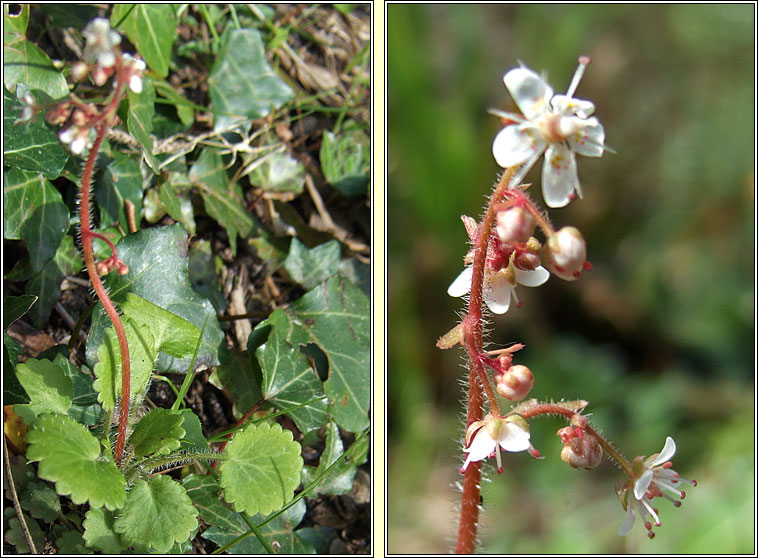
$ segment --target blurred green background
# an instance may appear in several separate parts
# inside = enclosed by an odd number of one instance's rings
[[[503,553],[750,553],[754,551],[755,353],[755,201],[754,196],[755,112],[754,5],[387,5],[388,99],[388,550],[392,553],[439,553],[449,551],[457,529],[455,482],[460,481],[464,360],[461,348],[439,351],[434,340],[454,325],[464,301],[446,296],[446,288],[460,271],[467,238],[459,215],[480,216],[489,190],[500,170],[491,155],[491,143],[501,125],[486,109],[516,110],[501,78],[520,61],[538,73],[544,71],[557,94],[566,90],[582,53],[593,58],[575,96],[593,101],[608,144],[618,152],[598,159],[577,158],[585,199],[549,213],[556,227],[572,224],[583,232],[594,269],[572,284],[553,277],[539,289],[519,289],[523,306],[491,321],[489,340],[494,347],[517,341],[527,344],[515,361],[529,365],[536,376],[534,398],[587,398],[592,420],[630,458],[660,451],[668,434],[678,443],[674,469],[699,482],[678,510],[665,501],[659,506],[662,524],[651,542],[639,522],[627,538],[616,535],[625,515],[613,489],[622,472],[607,462],[592,471],[575,471],[561,461],[556,430],[566,424],[555,417],[531,421],[533,443],[548,458],[534,462],[526,453],[506,454],[506,473],[499,477],[488,464],[480,551]],[[533,197],[541,205],[539,162],[526,181],[535,183]]]

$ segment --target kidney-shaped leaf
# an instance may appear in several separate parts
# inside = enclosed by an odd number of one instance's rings
[[[165,553],[173,546],[174,542],[184,542],[198,525],[197,519],[198,513],[182,485],[164,475],[156,475],[148,482],[138,479],[131,489],[125,504],[114,523],[114,530],[121,534],[122,540],[132,545],[136,544],[151,548],[160,553]]]
[[[78,505],[88,501],[92,507],[105,507],[110,510],[114,510],[122,506],[126,499],[125,479],[113,462],[101,460],[101,447],[99,441],[84,426],[67,416],[56,414],[44,414],[39,417],[26,437],[29,447],[27,451],[27,459],[39,462],[39,477],[55,483],[59,495],[70,495],[71,500]]]
[[[220,481],[226,500],[232,504],[235,510],[250,515],[260,513],[265,515],[282,507],[292,499],[295,490],[300,483],[303,464],[300,444],[294,441],[290,430],[283,430],[279,424],[263,424],[251,424],[237,433],[227,446],[224,453],[229,457],[219,465]]]
[[[134,446],[135,456],[146,456],[152,454],[165,454],[180,446],[180,441],[185,434],[182,424],[185,417],[179,412],[161,408],[155,408],[144,415],[136,425],[128,442]]]

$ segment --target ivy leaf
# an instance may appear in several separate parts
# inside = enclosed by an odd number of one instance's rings
[[[284,410],[291,409],[286,413],[293,418],[302,432],[306,433],[325,424],[328,419],[326,401],[322,399],[314,400],[324,395],[322,382],[300,348],[310,342],[307,333],[282,310],[278,309],[270,315],[268,319],[256,328],[257,335],[251,334],[248,344],[250,355],[255,355],[257,362],[251,361],[254,367],[259,363],[262,374],[261,392],[268,405]],[[263,331],[267,328],[271,329],[264,344]]]
[[[104,281],[114,303],[120,304],[127,300],[127,293],[132,293],[190,322],[199,328],[207,321],[199,354],[195,363],[196,367],[210,367],[218,364],[218,352],[223,343],[224,335],[219,326],[215,310],[210,302],[192,289],[188,276],[187,233],[180,224],[167,227],[157,227],[140,230],[123,238],[117,246],[119,256],[129,268],[129,272],[125,277],[114,273],[107,275]],[[102,309],[94,314],[87,347],[87,358],[90,363],[97,362],[97,348],[102,342],[105,330],[109,323],[109,319]],[[159,353],[156,366],[161,370],[186,374],[192,358],[177,358],[164,353]]]
[[[30,513],[34,517],[45,521],[51,523],[56,520],[61,512],[60,500],[55,491],[47,484],[40,482],[32,482],[27,484],[26,488],[20,498],[21,507]]]
[[[38,297],[38,302],[29,310],[29,317],[36,326],[41,328],[46,323],[55,304],[60,299],[61,293],[61,283],[64,278],[64,275],[55,259],[48,261],[41,269],[33,274],[26,286],[25,293]]]
[[[176,19],[173,4],[116,4],[111,15],[111,24],[117,29],[126,33],[128,37],[151,70],[155,72],[161,77],[167,77],[173,43],[176,37],[175,31]]]
[[[69,226],[69,210],[63,202],[61,194],[40,174],[12,168],[5,173],[4,194],[4,237],[10,239],[23,239],[28,249],[33,273],[39,272],[54,256]]]
[[[114,523],[113,512],[100,508],[90,508],[86,513],[83,524],[84,530],[83,537],[87,546],[103,552],[105,554],[120,554],[124,547],[121,542],[119,535],[115,532],[113,524]]]
[[[122,392],[122,368],[121,351],[116,332],[112,326],[105,330],[105,340],[97,349],[98,361],[94,368],[96,379],[92,385],[99,394],[98,399],[108,412],[112,411]],[[154,366],[156,352],[153,340],[149,330],[142,328],[127,318],[122,318],[122,322],[126,335],[130,359],[130,398],[135,399],[145,390]]]
[[[185,430],[181,427],[184,420],[183,416],[178,412],[162,408],[156,408],[142,416],[135,428],[128,442],[134,446],[134,452],[137,457],[155,454],[166,454],[180,446],[180,440],[185,436]]]
[[[233,353],[228,360],[217,367],[210,376],[211,383],[220,389],[224,389],[233,396],[234,408],[237,413],[244,414],[262,400],[260,385],[260,369],[254,370],[251,366],[251,359],[241,354]]]
[[[347,494],[352,488],[358,464],[353,460],[345,458],[342,462],[334,467],[311,492],[314,497],[318,494],[329,494],[336,495]],[[337,424],[331,421],[327,430],[324,450],[321,454],[318,467],[305,466],[303,472],[303,484],[309,484],[345,453]]]
[[[19,83],[23,83],[34,89],[42,90],[55,100],[69,95],[66,80],[60,71],[56,69],[51,60],[41,49],[24,37],[28,20],[28,11],[20,17],[15,17],[8,15],[8,9],[4,5],[4,21],[6,25],[4,34],[3,57],[3,80],[6,88],[12,90]]]
[[[126,300],[121,303],[121,308],[124,314],[142,327],[148,329],[153,337],[156,349],[174,357],[187,358],[193,355],[200,333],[199,328],[189,321],[150,302],[132,293],[126,293]]]
[[[230,181],[224,168],[223,160],[216,150],[205,148],[190,169],[190,181],[199,190],[208,214],[227,230],[232,251],[236,255],[237,234],[246,239],[256,228],[255,218],[245,209],[241,186],[237,183]]]
[[[140,143],[146,161],[156,175],[160,173],[160,162],[153,152],[153,138],[151,134],[153,130],[153,121],[155,117],[155,107],[156,95],[151,78],[144,77],[142,90],[138,95],[130,90],[128,94],[129,102],[129,113],[127,119],[127,126],[130,134],[134,136]]]
[[[270,545],[275,542],[279,545],[277,552],[286,555],[295,555],[316,554],[315,550],[311,543],[299,536],[279,515],[274,520],[270,521],[260,528],[261,533]],[[216,526],[212,526],[203,533],[202,537],[222,546],[232,542],[250,531],[249,527],[240,520],[237,528],[230,530],[226,530]],[[237,555],[257,555],[266,554],[267,550],[255,536],[248,536],[228,548],[227,553]],[[259,523],[265,519],[259,515],[254,517],[252,521]]]
[[[292,321],[301,326],[308,336],[326,355],[329,361],[329,378],[324,384],[324,389],[331,402],[330,412],[340,427],[351,432],[357,432],[369,426],[368,411],[370,399],[370,308],[368,299],[359,288],[340,276],[335,276],[307,293],[284,310]]]
[[[301,242],[297,238],[293,238],[290,247],[290,251],[284,263],[285,268],[294,281],[302,285],[305,289],[309,290],[338,272],[340,260],[340,246],[338,240],[333,240],[313,248],[309,249]]]
[[[28,91],[28,87],[19,85],[17,90],[18,98],[4,88],[4,112],[3,116],[4,130],[3,138],[4,164],[10,167],[15,167],[32,172],[44,174],[47,179],[54,179],[60,176],[69,156],[58,138],[56,131],[49,126],[41,115],[36,120],[24,123],[16,123],[21,116],[23,108],[21,98]],[[31,92],[36,101],[41,104],[49,101],[49,97],[39,92]]]
[[[93,554],[94,552],[85,546],[85,542],[81,533],[72,528],[60,534],[56,539],[55,544],[59,554],[66,555],[70,555]]]
[[[303,164],[296,160],[285,151],[280,150],[267,155],[255,162],[255,167],[249,174],[250,183],[268,192],[293,192],[298,194],[302,192],[305,182],[305,170]]]
[[[80,272],[83,267],[83,259],[81,254],[74,244],[74,238],[70,235],[65,235],[54,257],[55,262],[59,270],[66,275],[75,275]]]
[[[100,210],[100,223],[109,226],[119,223],[123,230],[130,230],[125,208],[125,201],[130,201],[135,207],[135,221],[139,224],[139,216],[142,210],[142,177],[138,161],[133,158],[120,153],[115,153],[114,158],[108,165],[100,176],[95,193],[95,199]]]
[[[303,463],[300,444],[294,441],[291,431],[283,431],[278,423],[271,425],[263,423],[258,425],[252,424],[237,432],[223,452],[229,457],[219,465],[220,483],[227,501],[231,503],[234,509],[252,515],[259,513],[266,515],[279,508],[292,499],[295,490],[300,483],[300,475]]]
[[[222,43],[215,62],[208,77],[208,91],[215,114],[214,130],[226,129],[241,117],[253,120],[267,116],[271,111],[280,107],[294,96],[289,86],[282,81],[271,68],[267,62],[261,37],[259,31],[254,29],[228,30],[222,37]]]
[[[188,495],[197,509],[203,521],[210,525],[215,525],[227,530],[232,530],[240,528],[240,523],[244,523],[237,512],[232,511],[221,498],[221,489],[216,479],[209,475],[190,474],[181,481]]]
[[[212,254],[210,242],[206,240],[199,240],[190,247],[189,254],[189,274],[191,283],[193,289],[204,296],[209,299],[219,314],[223,313],[226,309],[226,301],[222,291],[222,287],[220,279],[216,271],[216,262],[221,260]]]
[[[370,160],[370,141],[366,133],[358,128],[354,121],[347,120],[344,124],[342,130],[335,134],[329,131],[324,131],[320,155],[320,159],[325,178],[332,186],[347,196],[354,196],[365,195],[369,182]]]
[[[3,372],[2,376],[3,382],[3,401],[4,405],[26,404],[31,400],[21,384],[18,380],[15,367],[18,363],[18,356],[23,354],[23,350],[18,343],[5,332],[3,334]]]
[[[122,541],[128,544],[139,544],[150,548],[159,553],[165,553],[177,542],[184,542],[198,526],[197,518],[198,514],[182,485],[164,475],[155,475],[149,482],[139,479],[131,488],[125,504],[114,522],[114,530],[121,535]]]
[[[89,374],[85,373],[69,361],[67,354],[58,354],[53,357],[53,363],[62,370],[71,381],[73,386],[73,396],[71,405],[68,410],[67,414],[79,422],[88,426],[92,426],[101,421],[104,413],[102,406],[98,403],[97,392],[93,386],[94,378]]]
[[[25,439],[29,444],[27,451],[27,459],[39,462],[39,477],[55,483],[57,493],[64,496],[69,495],[72,501],[78,505],[87,502],[93,507],[105,507],[110,510],[114,510],[122,506],[126,499],[126,481],[114,463],[102,460],[100,443],[84,426],[67,416],[56,414],[43,414],[38,417]]]
[[[72,382],[60,368],[47,359],[40,360],[34,359],[28,359],[25,363],[21,363],[16,366],[17,377],[29,396],[31,402],[27,405],[17,405],[15,409],[16,413],[23,417],[28,425],[32,422],[31,417],[50,412],[59,413],[65,415],[72,402],[73,390]]]
[[[8,296],[3,299],[3,330],[5,331],[13,323],[25,314],[38,299],[38,297],[33,295],[23,295],[18,297]]]

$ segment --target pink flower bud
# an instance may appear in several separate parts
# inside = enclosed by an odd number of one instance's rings
[[[506,243],[511,242],[526,242],[535,230],[535,222],[531,215],[521,207],[512,207],[498,212],[496,216],[496,229],[498,236],[502,242]]]
[[[603,451],[597,440],[594,436],[588,435],[581,428],[574,426],[570,426],[560,429],[557,433],[564,445],[561,451],[561,459],[570,465],[574,468],[578,468],[591,469],[597,467],[602,461],[603,455]]]
[[[545,244],[542,251],[544,261],[547,268],[555,275],[567,281],[573,281],[580,277],[582,270],[588,267],[586,260],[586,244],[580,232],[575,227],[563,227],[549,238]]]
[[[534,378],[532,372],[528,367],[521,365],[513,365],[504,374],[495,376],[497,392],[505,398],[512,401],[521,401],[526,397],[534,385]]]

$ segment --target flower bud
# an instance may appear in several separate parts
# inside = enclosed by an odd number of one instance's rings
[[[597,440],[594,436],[588,436],[581,428],[574,426],[569,426],[560,429],[557,433],[564,445],[561,451],[561,459],[570,465],[574,468],[592,469],[598,466],[602,461],[603,455],[603,451]]]
[[[78,82],[82,80],[86,77],[89,72],[89,65],[82,61],[78,61],[72,65],[70,75],[74,82]]]
[[[512,365],[504,374],[495,376],[496,386],[498,393],[507,399],[513,401],[521,401],[526,397],[534,385],[534,378],[530,369],[523,365]]]
[[[526,242],[535,230],[535,222],[531,215],[521,207],[512,207],[498,212],[496,216],[496,232],[501,241],[505,243],[510,242]]]
[[[552,273],[565,280],[572,281],[580,277],[581,271],[587,267],[586,256],[586,244],[580,232],[575,227],[563,227],[549,238],[545,244],[542,251],[544,261],[546,266]]]

